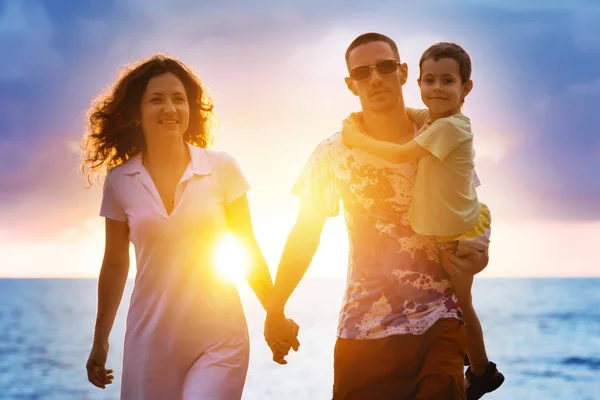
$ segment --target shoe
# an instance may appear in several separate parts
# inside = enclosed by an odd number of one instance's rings
[[[498,371],[495,363],[489,362],[484,373],[482,375],[478,376],[473,375],[470,366],[465,373],[465,381],[467,400],[475,400],[479,399],[487,393],[494,391],[502,385],[505,379],[504,375]]]

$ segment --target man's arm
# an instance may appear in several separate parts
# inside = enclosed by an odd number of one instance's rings
[[[319,245],[322,231],[327,218],[327,214],[324,207],[302,202],[296,222],[290,233],[286,242],[278,268],[271,302],[267,312],[264,330],[265,339],[271,348],[279,341],[292,343],[295,338],[295,334],[291,328],[285,316],[285,306],[289,298],[305,274]],[[274,358],[277,363],[286,364],[282,356],[279,360]]]
[[[472,246],[467,246],[458,244],[459,245],[453,254],[445,252],[441,252],[441,262],[445,269],[474,275],[482,271],[487,266],[489,259],[489,248],[487,245],[482,249],[478,249]]]
[[[269,313],[283,313],[287,301],[305,274],[319,245],[322,231],[327,218],[327,215],[323,207],[307,204],[305,201],[300,207],[297,219],[295,224],[288,236],[277,271],[273,297],[269,309]]]

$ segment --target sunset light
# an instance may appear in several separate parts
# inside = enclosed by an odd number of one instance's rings
[[[245,273],[248,267],[248,259],[247,252],[238,240],[237,240],[229,234],[226,234],[218,243],[215,249],[214,260],[220,276],[238,283],[244,281],[245,277]]]

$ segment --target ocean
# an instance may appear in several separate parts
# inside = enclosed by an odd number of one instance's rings
[[[511,399],[572,399],[583,400],[600,399],[600,279],[500,279],[482,278],[476,280],[474,287],[474,302],[482,323],[489,355],[506,377],[504,385],[494,393],[484,396],[486,400]],[[97,400],[118,399],[124,323],[132,282],[129,282],[111,337],[111,346],[107,366],[115,370],[116,380],[106,390],[98,389],[87,382],[85,364],[90,348],[96,309],[96,279],[0,279],[0,399]],[[286,399],[330,399],[332,383],[332,358],[338,311],[342,299],[344,283],[343,279],[306,279],[295,292],[288,306],[288,316],[299,322],[301,347],[298,352],[288,356],[289,364],[282,366],[274,363],[262,336],[264,312],[246,285],[240,288],[247,316],[251,338],[251,358],[244,399],[253,400]]]

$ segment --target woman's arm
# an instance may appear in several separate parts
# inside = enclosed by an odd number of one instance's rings
[[[88,380],[96,386],[104,389],[106,385],[111,384],[113,379],[112,370],[106,368],[106,363],[109,346],[109,337],[124,290],[129,270],[129,251],[128,228],[127,222],[113,220],[106,217],[105,230],[106,239],[104,257],[101,268],[98,285],[98,298],[97,315],[92,348],[86,364]]]
[[[106,236],[105,250],[98,283],[98,303],[97,316],[94,337],[94,342],[101,343],[108,343],[109,336],[112,329],[118,308],[122,298],[129,270],[129,249],[128,226],[126,221],[118,221],[106,218],[105,236]]]
[[[252,224],[250,211],[246,194],[244,194],[225,207],[228,225],[230,232],[242,245],[248,251],[249,259],[249,267],[246,278],[250,286],[265,310],[268,309],[273,291],[273,283],[269,269],[255,237]]]

